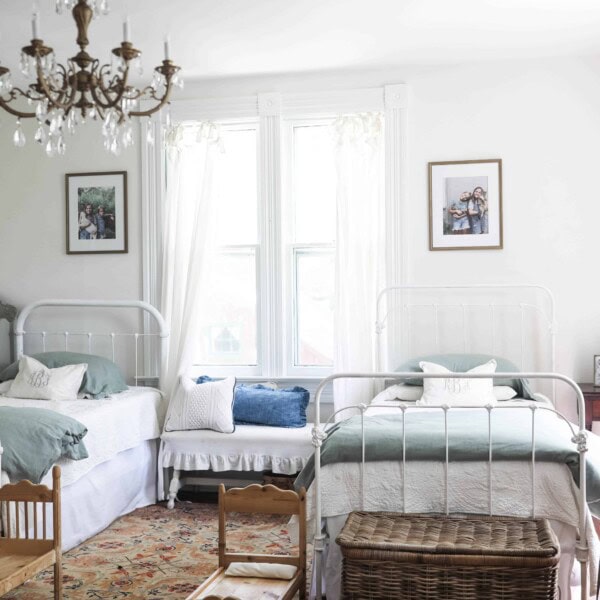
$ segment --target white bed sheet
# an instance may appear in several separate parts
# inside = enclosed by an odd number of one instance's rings
[[[83,400],[54,402],[26,399],[16,399],[0,395],[0,406],[45,408],[67,415],[79,421],[87,427],[88,432],[84,439],[89,456],[86,460],[74,461],[70,459],[61,459],[57,464],[61,466],[61,483],[63,488],[74,483],[83,477],[98,465],[113,458],[119,453],[134,447],[145,441],[159,438],[164,418],[165,408],[161,392],[153,388],[131,386],[128,390],[101,400]],[[5,473],[2,480],[6,481]]]

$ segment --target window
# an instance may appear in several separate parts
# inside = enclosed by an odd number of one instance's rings
[[[333,324],[335,236],[336,218],[336,177],[333,133],[328,122],[292,122],[287,122],[286,146],[288,151],[287,172],[287,214],[288,218],[287,263],[291,264],[288,309],[289,334],[288,355],[288,369],[292,372],[307,372],[321,375],[333,366]]]
[[[225,153],[218,165],[215,175],[218,192],[217,235],[218,255],[211,269],[210,292],[207,296],[206,316],[201,341],[200,354],[197,360],[199,364],[212,366],[237,365],[255,369],[259,364],[257,336],[258,326],[258,293],[257,286],[259,246],[258,242],[257,157],[257,130],[255,125],[224,128],[222,133]]]
[[[275,217],[265,209],[259,196],[258,128],[256,124],[223,126],[224,155],[215,174],[219,193],[217,222],[218,254],[213,266],[198,364],[215,374],[230,371],[233,365],[240,376],[320,376],[330,371],[333,364],[333,326],[336,177],[332,131],[328,121],[285,121],[283,137],[283,186]],[[261,339],[261,324],[274,319],[282,324],[279,338]],[[273,275],[278,285],[264,289],[264,272]]]

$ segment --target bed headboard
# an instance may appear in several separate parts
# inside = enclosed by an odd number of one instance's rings
[[[485,285],[410,285],[390,287],[382,290],[378,296],[376,329],[379,339],[377,346],[379,370],[393,370],[410,357],[443,353],[471,353],[495,355],[511,360],[523,371],[553,372],[555,368],[555,324],[553,295],[546,287],[535,285]],[[542,386],[537,391],[545,393],[551,392]]]
[[[34,302],[24,307],[19,313],[14,325],[15,353],[17,359],[25,353],[31,354],[53,350],[66,350],[103,356],[117,363],[129,382],[133,384],[159,384],[161,366],[166,355],[169,332],[165,320],[157,309],[146,302],[134,300],[74,300],[48,299]],[[144,328],[144,320],[150,321]]]

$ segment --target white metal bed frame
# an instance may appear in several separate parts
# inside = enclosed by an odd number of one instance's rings
[[[571,378],[554,372],[504,372],[493,375],[468,373],[418,374],[419,378],[459,378],[490,379],[505,378],[562,381],[575,391],[578,411],[578,424],[575,428],[564,415],[547,406],[510,406],[527,412],[531,415],[532,517],[536,515],[535,480],[536,454],[535,417],[538,410],[552,411],[568,424],[572,434],[572,440],[579,454],[579,485],[577,498],[579,513],[579,527],[575,555],[580,564],[581,574],[581,600],[588,600],[589,583],[588,574],[588,547],[585,535],[586,527],[586,466],[587,436],[585,428],[585,402],[580,388]],[[361,495],[360,502],[364,507],[365,489],[365,418],[366,404],[345,407],[335,411],[325,423],[321,424],[321,397],[325,388],[334,380],[355,378],[392,379],[415,378],[415,372],[366,372],[362,373],[337,373],[322,380],[317,389],[315,399],[315,423],[313,431],[313,444],[315,448],[314,510],[315,518],[315,534],[314,539],[316,582],[316,599],[322,599],[323,555],[326,537],[323,532],[321,520],[322,514],[320,481],[321,467],[321,447],[326,435],[327,428],[337,416],[345,411],[358,409],[361,415],[362,459],[360,465],[360,483]],[[548,316],[549,331],[551,338],[551,361],[553,370],[555,353],[554,299],[549,291],[541,286],[496,286],[477,285],[471,286],[398,286],[384,290],[378,295],[376,331],[380,335],[386,323],[386,316],[381,316],[382,298],[390,291],[418,289],[432,290],[449,289],[510,289],[522,288],[539,290],[550,299],[550,312]],[[444,470],[445,513],[449,515],[449,477],[448,412],[473,407],[440,405],[427,407],[432,410],[442,410],[444,415],[446,452]],[[493,488],[492,484],[493,454],[492,429],[491,425],[493,412],[507,407],[489,405],[485,407],[488,414],[488,513],[493,515]],[[401,404],[398,409],[402,415],[402,506],[405,506],[406,441],[404,435],[406,413],[415,405]],[[438,307],[434,304],[430,305],[436,316],[435,324],[437,337],[438,326],[437,319]],[[521,311],[538,308],[523,304],[517,304]],[[493,318],[495,307],[493,303],[487,305]],[[523,344],[523,325],[521,321],[521,336]],[[370,404],[375,407],[385,407],[380,404]]]
[[[161,313],[153,306],[147,302],[135,300],[87,300],[75,299],[71,300],[53,299],[44,299],[26,305],[19,313],[15,322],[14,330],[15,342],[15,355],[18,360],[24,353],[24,339],[26,335],[40,336],[42,341],[42,349],[46,351],[46,341],[49,336],[54,335],[62,336],[64,340],[63,350],[67,351],[69,347],[69,338],[77,336],[87,338],[88,351],[92,354],[93,337],[109,337],[111,345],[113,362],[115,358],[116,342],[121,337],[134,339],[135,347],[135,371],[134,380],[136,384],[141,380],[152,379],[158,380],[160,388],[161,374],[139,374],[138,340],[158,337],[160,341],[160,361],[161,373],[163,372],[164,361],[167,355],[169,330]],[[32,312],[42,307],[57,307],[61,308],[84,307],[107,308],[131,308],[141,310],[155,321],[158,329],[157,333],[142,332],[124,333],[112,332],[106,333],[102,332],[60,331],[25,331],[25,325]],[[3,450],[0,439],[0,473],[1,471],[1,459]]]
[[[115,361],[116,344],[119,338],[133,338],[135,345],[135,382],[146,379],[158,379],[160,388],[160,375],[139,373],[139,341],[156,337],[160,339],[161,372],[163,372],[163,362],[167,355],[169,331],[166,323],[160,312],[153,306],[147,302],[135,300],[73,300],[48,299],[37,301],[27,305],[19,313],[14,325],[15,347],[15,354],[18,360],[24,353],[24,339],[26,335],[37,336],[41,338],[43,351],[45,351],[48,337],[52,335],[62,336],[64,340],[63,350],[68,351],[70,338],[75,337],[87,338],[88,353],[92,353],[93,339],[109,337],[112,351],[112,360]],[[132,308],[142,310],[144,314],[152,317],[158,328],[158,333],[144,331],[131,333],[115,332],[104,333],[87,331],[25,331],[25,323],[33,311],[44,307],[59,307],[63,308],[82,307],[111,308]]]

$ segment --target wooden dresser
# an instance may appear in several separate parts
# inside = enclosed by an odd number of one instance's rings
[[[590,383],[578,383],[583,393],[585,401],[586,421],[586,429],[591,430],[593,420],[600,420],[600,386],[595,386]]]

